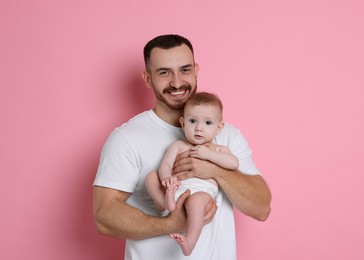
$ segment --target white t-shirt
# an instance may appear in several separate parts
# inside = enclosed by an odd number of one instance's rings
[[[159,118],[153,111],[149,110],[137,115],[128,122],[117,128],[111,133],[103,148],[98,169],[95,180],[94,185],[106,187],[132,193],[126,202],[148,214],[159,216],[160,212],[156,209],[152,200],[148,194],[144,182],[144,178],[149,172],[157,170],[166,150],[171,143],[177,140],[185,139],[184,134],[180,128],[168,124]],[[167,260],[191,259],[198,260],[204,259],[215,260],[231,260],[236,259],[235,225],[232,205],[223,192],[219,191],[216,199],[218,210],[212,222],[204,226],[199,239],[191,255],[187,257],[183,255],[179,245],[168,236],[161,236],[143,240],[126,240],[125,260],[146,260],[150,259]],[[239,160],[239,170],[244,173],[253,175],[260,174],[251,158],[251,151],[240,130],[225,122],[224,130],[213,140],[216,144],[228,146],[231,151]]]

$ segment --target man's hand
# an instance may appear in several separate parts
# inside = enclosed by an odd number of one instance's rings
[[[174,223],[175,227],[176,225],[177,232],[181,233],[186,231],[187,219],[187,215],[184,206],[185,201],[187,200],[190,195],[190,190],[187,190],[180,196],[176,203],[176,207],[174,211],[173,210],[168,218]],[[204,216],[204,225],[210,223],[213,219],[215,215],[217,210],[217,206],[215,200],[211,198],[209,202],[206,206],[204,210],[205,215]]]
[[[214,174],[220,167],[208,161],[190,157],[189,156],[190,151],[186,151],[178,155],[175,161],[174,166],[172,172],[180,181],[185,179],[194,177],[204,179],[209,179],[214,177]]]
[[[172,223],[172,224],[175,228],[175,232],[183,232],[186,230],[187,218],[186,209],[185,211],[184,204],[185,202],[190,195],[190,190],[187,190],[178,198],[175,209],[170,214],[168,218]]]
[[[176,207],[174,211],[171,212],[169,217],[168,217],[176,228],[175,232],[182,233],[186,231],[187,221],[187,216],[184,205],[185,201],[187,200],[190,195],[190,190],[186,190],[178,199],[176,203]],[[204,210],[204,225],[210,223],[213,219],[216,213],[218,206],[217,208],[216,202],[212,197],[209,202],[206,206]]]
[[[268,218],[270,211],[271,194],[268,187],[263,178],[259,175],[250,175],[244,174],[236,170],[228,170],[220,167],[208,161],[193,158],[188,156],[190,151],[187,151],[177,156],[172,173],[180,180],[194,177],[204,179],[214,179],[225,193],[234,207],[244,214],[252,217],[257,220],[264,221]]]
[[[216,204],[216,202],[212,197],[209,202],[205,208],[204,214],[205,212],[204,219],[204,225],[205,225],[211,222],[213,219],[216,213],[218,208]]]
[[[203,160],[207,160],[208,157],[209,159],[209,154],[211,150],[206,146],[204,145],[196,145],[190,149],[189,157],[191,157],[198,158]]]

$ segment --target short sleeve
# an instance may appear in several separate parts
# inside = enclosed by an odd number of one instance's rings
[[[217,140],[222,139],[218,142],[223,142],[219,144],[222,144],[228,146],[231,152],[238,158],[239,162],[239,169],[242,173],[252,175],[261,175],[252,158],[252,152],[245,138],[239,129],[231,125],[226,123],[224,128],[220,135],[219,135]]]
[[[128,140],[121,130],[117,129],[111,133],[103,147],[97,172],[94,182],[94,186],[101,186],[128,192],[133,192],[137,184],[139,177],[139,172],[138,161]]]

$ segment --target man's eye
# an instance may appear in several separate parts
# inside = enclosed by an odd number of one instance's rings
[[[182,72],[185,73],[185,74],[190,72],[192,70],[190,69],[183,69]]]
[[[168,72],[166,71],[162,71],[158,74],[161,76],[167,76],[168,74]]]

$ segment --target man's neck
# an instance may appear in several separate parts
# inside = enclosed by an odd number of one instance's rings
[[[183,110],[178,110],[164,109],[160,107],[156,106],[153,109],[154,113],[160,118],[167,123],[174,126],[179,127],[180,127],[179,119],[183,114]]]

